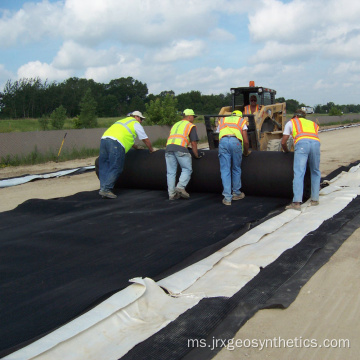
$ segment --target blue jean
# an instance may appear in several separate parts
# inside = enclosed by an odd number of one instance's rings
[[[315,140],[310,140],[304,139],[299,141],[295,145],[294,160],[293,171],[294,169],[293,190],[294,195],[293,202],[302,202],[303,194],[304,178],[307,166],[308,161],[311,175],[311,200],[319,201],[319,196],[321,176],[320,168],[320,142]]]
[[[232,193],[239,195],[241,187],[241,173],[242,151],[242,145],[239,139],[235,137],[222,137],[219,143],[219,156],[221,176],[223,187],[223,191],[222,195],[224,196],[225,200],[230,201],[232,200]]]
[[[105,191],[111,191],[114,186],[116,181],[122,172],[123,170],[125,159],[125,150],[123,146],[117,141],[109,138],[104,138],[106,139],[101,139],[100,146],[99,166],[99,170],[100,190]]]
[[[181,168],[181,172],[178,183],[176,187],[184,189],[189,182],[191,178],[192,170],[192,161],[191,154],[178,151],[170,151],[165,153],[166,166],[167,170],[167,180],[168,192],[169,196],[173,196],[176,194],[175,190],[175,186],[177,170],[178,164],[179,164]]]

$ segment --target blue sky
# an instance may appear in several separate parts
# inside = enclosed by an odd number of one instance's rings
[[[247,86],[250,80],[254,80],[256,84],[277,90],[277,96],[297,100],[311,106],[332,101],[337,104],[360,104],[360,2],[351,0],[170,0],[81,0],[43,1],[0,0],[0,90],[11,79],[39,77],[45,81],[61,81],[74,76],[106,83],[113,79],[130,76],[147,84],[150,93],[157,94],[165,90],[173,90],[177,94],[197,89],[203,94],[218,94],[228,92],[231,87]]]

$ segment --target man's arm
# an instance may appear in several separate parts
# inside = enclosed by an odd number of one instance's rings
[[[249,142],[247,132],[246,130],[241,130],[242,135],[243,139],[243,152],[244,156],[250,155],[249,154]]]
[[[195,158],[199,158],[199,156],[197,146],[197,141],[191,141],[192,152],[193,152]]]
[[[282,150],[283,148],[284,152],[287,152],[285,153],[289,152],[287,145],[287,141],[290,135],[283,135],[281,142]]]
[[[154,150],[150,141],[147,137],[146,139],[142,139],[142,140],[149,150],[150,153],[154,152]]]

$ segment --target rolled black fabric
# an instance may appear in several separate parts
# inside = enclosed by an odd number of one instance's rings
[[[293,195],[292,186],[294,153],[289,153],[265,151],[254,151],[247,157],[243,157],[242,164],[242,190],[246,195],[257,196],[283,197],[291,199]],[[115,188],[130,188],[163,190],[167,190],[165,152],[165,150],[159,150],[153,153],[149,153],[148,150],[130,150],[126,156],[124,170],[115,184]],[[218,150],[201,150],[205,155],[200,159],[193,158],[193,171],[190,182],[187,187],[187,191],[192,192],[202,192],[221,193],[223,189],[221,180],[219,159],[218,158]],[[305,177],[304,198],[308,198],[309,186],[309,175],[308,171]],[[97,176],[98,174],[98,158],[95,163]],[[180,173],[180,168],[178,168],[178,177]]]

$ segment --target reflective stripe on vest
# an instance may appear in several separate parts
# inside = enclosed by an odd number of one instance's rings
[[[166,146],[167,145],[172,144],[179,145],[184,147],[188,147],[190,140],[189,136],[192,128],[196,126],[187,120],[181,120],[173,125],[170,131],[170,135],[168,138]]]
[[[293,127],[293,133],[294,143],[296,144],[299,140],[304,139],[308,139],[315,140],[320,142],[320,140],[318,136],[318,132],[319,126],[314,122],[313,121],[302,118],[294,117],[296,118],[291,119],[291,120]]]
[[[111,137],[116,139],[123,145],[125,149],[126,154],[134,144],[136,138],[135,123],[138,121],[132,117],[129,117],[122,120],[116,122],[108,129],[107,129],[103,135],[103,137]]]
[[[245,106],[243,114],[252,114],[251,110],[250,105],[246,105],[248,106]],[[257,103],[255,112],[259,111],[259,106]]]
[[[246,124],[246,122],[243,118],[235,116],[231,116],[229,117],[225,117],[221,118],[219,126],[219,139],[220,141],[222,137],[229,135],[235,136],[237,138],[243,143],[243,139],[241,131]]]

